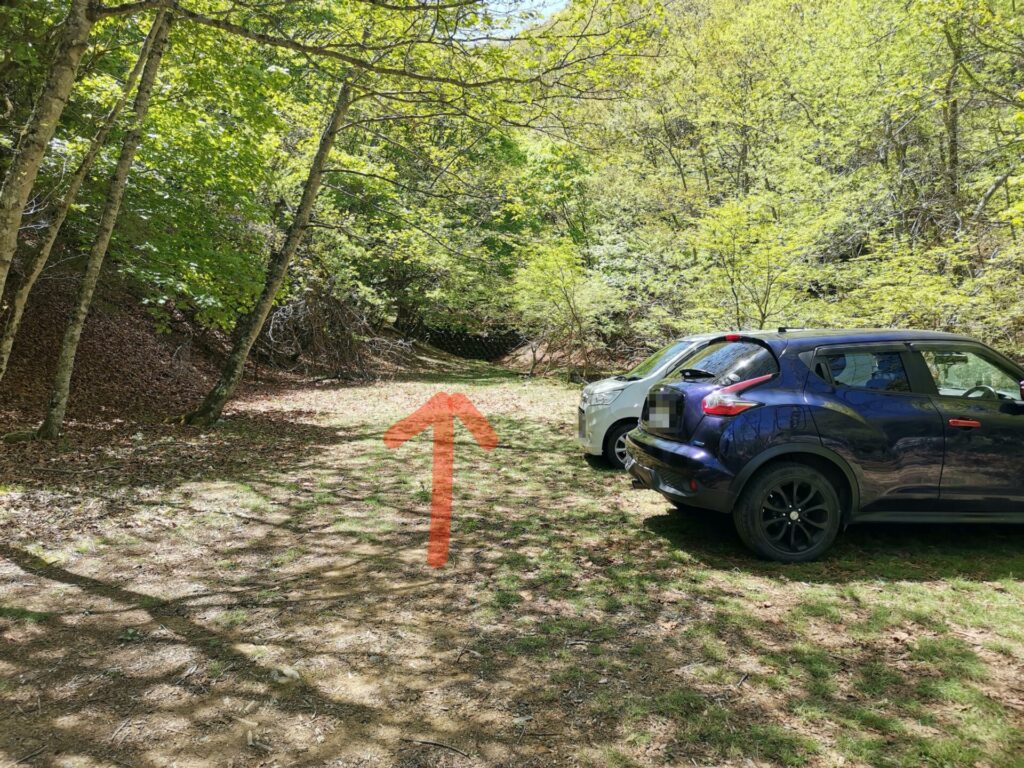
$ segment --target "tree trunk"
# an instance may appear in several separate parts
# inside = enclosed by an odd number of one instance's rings
[[[946,135],[948,156],[946,162],[946,185],[948,195],[955,211],[958,210],[959,190],[959,150],[960,146],[959,125],[960,104],[956,94],[959,70],[962,65],[962,51],[959,31],[954,35],[946,24],[944,32],[951,55],[950,67],[944,90],[943,119]]]
[[[12,348],[31,290],[46,264],[65,220],[94,162],[125,105],[148,57],[154,38],[159,31],[159,17],[154,23],[140,52],[139,58],[124,85],[120,96],[107,115],[76,170],[54,212],[42,245],[33,258],[14,295],[0,341],[0,382],[4,377]]]
[[[311,165],[299,205],[282,245],[271,254],[263,289],[253,309],[239,320],[235,330],[233,346],[217,382],[197,409],[184,417],[184,422],[193,425],[207,425],[216,422],[242,377],[247,357],[261,330],[287,274],[289,264],[305,234],[320,187],[323,171],[343,121],[351,103],[351,89],[347,80],[340,88],[333,110],[321,137],[319,145]]]
[[[59,435],[68,402],[70,383],[77,347],[118,215],[135,153],[141,141],[143,127],[171,24],[171,16],[162,10],[158,15],[150,53],[143,70],[132,110],[131,125],[123,140],[121,151],[108,191],[105,205],[79,290],[77,303],[63,338],[58,366],[47,414],[36,434],[38,438],[53,439]]]
[[[72,0],[55,57],[43,89],[24,132],[21,137],[0,189],[0,297],[3,291],[16,250],[19,231],[25,206],[34,184],[47,146],[52,138],[73,86],[81,59],[85,51],[94,20],[89,13],[90,0]]]

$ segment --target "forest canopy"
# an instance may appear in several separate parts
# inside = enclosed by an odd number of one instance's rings
[[[405,0],[112,2],[33,0],[0,3],[0,171],[4,172],[3,237],[13,234],[2,309],[7,329],[39,273],[110,274],[128,282],[162,324],[175,317],[234,335],[234,365],[203,418],[218,415],[254,344],[258,354],[331,371],[350,362],[350,351],[388,329],[502,335],[527,341],[540,359],[559,355],[588,370],[616,365],[688,332],[782,326],[905,326],[971,333],[1018,357],[1024,334],[1024,170],[1024,24],[1015,0],[815,0],[578,0],[563,6]],[[74,365],[73,317],[61,361]],[[67,107],[46,99],[63,81]],[[93,296],[83,288],[78,305],[84,320]]]

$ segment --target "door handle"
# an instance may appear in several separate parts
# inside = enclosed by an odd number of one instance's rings
[[[948,421],[949,426],[957,428],[964,428],[975,429],[981,427],[981,422],[973,419],[959,418],[950,418]]]

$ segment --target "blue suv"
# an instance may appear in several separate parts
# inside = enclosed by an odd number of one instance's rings
[[[654,489],[681,508],[698,507],[731,514],[742,542],[762,557],[785,562],[811,561],[824,553],[847,524],[868,521],[928,522],[953,521],[1024,522],[1024,369],[996,351],[969,338],[946,333],[884,330],[830,331],[780,331],[776,333],[730,334],[713,340],[681,362],[671,378],[660,381],[649,392],[638,427],[626,436],[627,466],[635,486]]]

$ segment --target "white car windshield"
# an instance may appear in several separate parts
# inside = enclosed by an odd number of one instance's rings
[[[689,348],[693,346],[694,342],[690,340],[681,340],[670,344],[653,354],[620,378],[631,380],[637,380],[645,377],[656,370],[669,361],[677,358]]]

